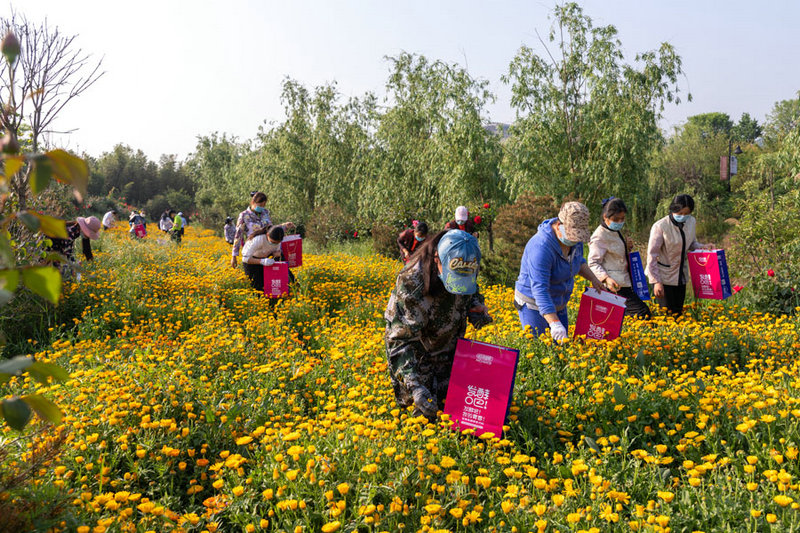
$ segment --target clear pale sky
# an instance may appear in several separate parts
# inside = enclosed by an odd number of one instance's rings
[[[498,101],[488,109],[491,121],[512,122],[515,115],[509,104],[510,89],[499,80],[522,43],[540,50],[535,31],[546,36],[554,3],[547,1],[407,0],[401,1],[355,0],[139,0],[132,2],[101,0],[26,0],[11,2],[13,8],[35,22],[44,19],[65,33],[78,35],[77,44],[103,61],[105,76],[63,112],[55,127],[62,129],[80,128],[69,136],[54,139],[54,143],[97,156],[121,142],[142,150],[154,161],[163,153],[186,157],[195,147],[197,136],[219,131],[245,139],[254,138],[261,124],[284,119],[279,97],[281,81],[288,76],[312,86],[335,80],[343,94],[356,96],[370,90],[382,96],[388,69],[384,56],[406,51],[467,66],[473,76],[488,79]],[[664,40],[674,45],[682,57],[686,77],[681,86],[693,94],[693,102],[667,107],[662,127],[669,130],[693,114],[715,111],[727,112],[735,121],[746,111],[762,122],[777,100],[793,98],[800,89],[800,66],[796,55],[800,47],[800,2],[790,0],[750,1],[672,0],[587,0],[580,3],[596,25],[614,24],[630,61],[635,53],[656,48]]]

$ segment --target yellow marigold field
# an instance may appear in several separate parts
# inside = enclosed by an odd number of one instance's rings
[[[8,393],[37,390],[55,401],[66,413],[61,426],[30,428],[26,439],[6,427],[0,435],[7,454],[2,467],[11,474],[37,464],[34,480],[18,490],[0,493],[0,519],[29,512],[33,528],[67,531],[344,531],[797,531],[800,527],[798,320],[751,313],[730,304],[700,302],[678,321],[660,316],[652,322],[628,322],[617,341],[560,344],[521,335],[509,288],[484,288],[495,323],[467,337],[519,348],[521,354],[509,424],[502,438],[458,434],[442,423],[433,426],[396,407],[386,369],[382,314],[399,265],[385,259],[341,255],[305,256],[293,297],[273,305],[250,290],[241,269],[230,269],[228,244],[210,233],[189,228],[181,249],[152,237],[131,242],[122,231],[105,236],[81,283],[66,286],[63,305],[81,310],[79,318],[52,331],[52,342],[34,353],[38,359],[56,363],[70,371],[70,381],[45,387],[29,380],[12,380]]]

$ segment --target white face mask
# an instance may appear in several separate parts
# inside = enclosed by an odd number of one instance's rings
[[[456,223],[460,225],[461,225],[465,224],[466,220],[462,220],[456,219]]]

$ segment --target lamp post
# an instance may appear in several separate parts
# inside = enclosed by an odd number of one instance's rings
[[[730,195],[731,192],[731,168],[732,146],[732,139],[729,139],[729,145],[727,165],[727,190]],[[732,154],[739,155],[743,152],[738,144]]]

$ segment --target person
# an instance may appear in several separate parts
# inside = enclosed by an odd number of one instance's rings
[[[116,209],[112,208],[112,209],[105,213],[102,220],[102,226],[103,230],[108,230],[116,225],[116,217],[117,213]]]
[[[696,239],[696,220],[691,214],[696,206],[693,198],[687,194],[680,194],[673,199],[669,207],[669,214],[652,225],[648,242],[646,274],[649,280],[654,286],[654,296],[657,303],[671,313],[678,316],[682,314],[689,275],[687,256],[688,251],[698,249],[713,248],[712,244],[700,244]]]
[[[146,220],[143,214],[137,213],[136,211],[132,211],[129,217],[129,223],[131,236],[138,237],[140,238],[146,236]]]
[[[425,222],[418,222],[415,227],[407,229],[400,233],[397,240],[402,256],[403,261],[407,262],[416,249],[420,248],[427,237],[429,229]]]
[[[81,237],[83,254],[87,261],[93,261],[93,253],[91,247],[91,240],[95,240],[99,237],[99,233],[102,226],[101,222],[95,215],[87,218],[79,217],[75,220],[66,223],[67,238],[51,238],[52,243],[49,248],[52,251],[62,255],[71,262],[75,262],[74,249],[74,244],[78,237]]]
[[[445,229],[449,230],[454,229],[458,229],[469,233],[475,236],[475,225],[473,220],[469,216],[467,208],[464,206],[460,206],[456,208],[455,215],[455,219],[450,221],[445,225]]]
[[[168,234],[171,230],[173,225],[173,220],[175,212],[170,209],[166,209],[162,214],[159,221],[159,229],[164,232]]]
[[[477,239],[469,233],[459,230],[441,232],[425,241],[398,275],[384,314],[386,325],[384,337],[390,376],[397,404],[403,408],[414,405],[414,416],[424,415],[432,421],[443,406],[447,391],[457,340],[464,335],[469,320],[477,329],[492,321],[477,284],[481,255]]]
[[[589,241],[588,265],[597,278],[603,283],[608,290],[626,298],[626,306],[625,315],[645,319],[651,318],[652,314],[648,306],[641,300],[632,287],[629,260],[629,254],[633,247],[631,239],[623,236],[621,231],[624,226],[627,212],[627,207],[622,199],[612,197],[603,201],[602,205],[601,224],[596,228]]]
[[[170,217],[174,217],[170,231],[170,236],[179,246],[181,243],[182,237],[184,233],[184,220],[181,212],[175,214],[174,210],[170,210]]]
[[[589,241],[589,209],[583,204],[576,201],[563,204],[557,217],[543,221],[524,249],[519,275],[515,285],[515,303],[523,329],[530,327],[532,334],[539,336],[548,328],[553,339],[558,342],[567,338],[568,324],[567,304],[574,289],[574,278],[578,274],[590,281],[595,289],[602,290],[602,284],[588,266],[583,254],[583,242]]]
[[[227,243],[232,245],[233,244],[236,231],[236,227],[233,223],[233,218],[229,216],[230,217],[226,217],[225,224],[223,230],[224,237]]]
[[[232,248],[231,267],[236,268],[238,255],[246,240],[267,232],[272,224],[270,214],[265,207],[267,198],[264,192],[254,191],[251,195],[250,205],[245,211],[241,212],[237,220],[236,231]],[[260,275],[260,286],[263,291],[263,267],[243,262],[243,268],[253,287],[258,289]],[[280,226],[290,229],[294,228],[294,224],[289,221]]]

